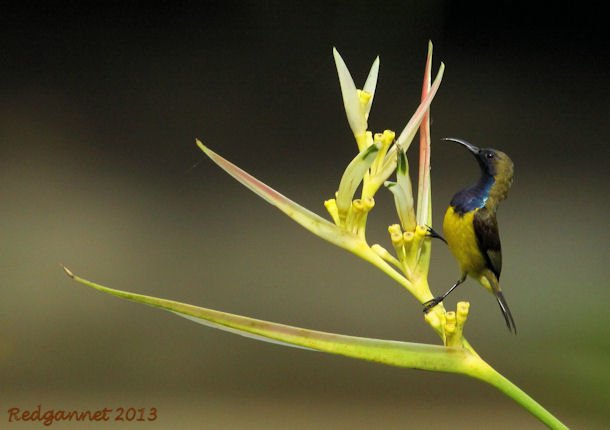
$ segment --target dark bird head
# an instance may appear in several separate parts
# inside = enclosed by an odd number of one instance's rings
[[[464,140],[455,138],[443,138],[442,140],[454,142],[464,146],[474,156],[478,163],[484,177],[492,177],[494,181],[489,193],[490,203],[495,204],[500,201],[505,199],[512,184],[514,171],[514,165],[511,159],[504,153],[498,150],[490,148],[480,148],[475,146]]]

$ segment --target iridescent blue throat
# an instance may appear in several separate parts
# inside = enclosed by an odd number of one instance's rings
[[[489,196],[490,191],[495,181],[493,176],[484,174],[477,183],[456,193],[452,199],[450,204],[458,214],[462,215],[478,208],[483,208],[485,205]]]

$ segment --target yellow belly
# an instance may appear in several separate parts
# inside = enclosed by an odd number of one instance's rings
[[[449,207],[446,212],[444,219],[443,226],[444,236],[452,253],[458,261],[462,272],[474,278],[479,279],[481,273],[485,268],[486,263],[484,258],[479,249],[473,226],[473,221],[474,215],[479,209],[467,213],[461,216],[454,212],[453,207]]]

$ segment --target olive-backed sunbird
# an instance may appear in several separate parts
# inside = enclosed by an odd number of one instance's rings
[[[513,162],[505,153],[491,148],[479,148],[461,139],[447,138],[442,140],[455,142],[463,146],[473,154],[479,165],[481,172],[481,177],[475,184],[459,191],[454,195],[445,214],[443,225],[444,236],[452,253],[458,261],[462,274],[460,279],[444,294],[424,303],[424,313],[441,302],[459,285],[469,276],[481,283],[486,289],[493,293],[497,300],[509,330],[516,334],[516,327],[508,305],[500,287],[499,280],[502,267],[501,247],[496,214],[499,203],[506,198],[513,181]]]

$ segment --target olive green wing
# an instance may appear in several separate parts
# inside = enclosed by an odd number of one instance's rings
[[[499,280],[502,267],[502,257],[500,240],[498,226],[495,214],[490,212],[487,208],[483,208],[475,213],[473,221],[474,232],[480,249],[489,267]]]

